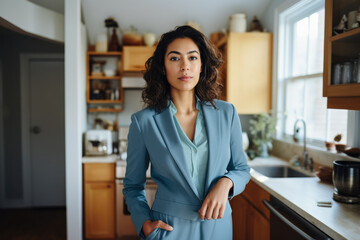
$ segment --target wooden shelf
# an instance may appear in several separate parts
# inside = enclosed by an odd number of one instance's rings
[[[122,84],[122,73],[120,68],[117,72],[118,75],[114,76],[104,76],[106,75],[98,76],[91,75],[91,69],[90,64],[93,59],[99,56],[101,56],[107,59],[116,57],[118,59],[115,61],[119,61],[121,56],[122,56],[122,52],[103,52],[87,51],[87,58],[86,62],[87,66],[86,85],[86,101],[88,105],[88,112],[121,112],[123,108],[114,108],[113,104],[122,104],[124,101],[124,94]],[[105,90],[109,90],[113,91],[118,88],[119,92],[119,99],[115,100],[106,99],[96,100],[90,99],[92,88],[96,84],[101,86],[96,87],[102,89],[102,85],[105,84]],[[107,104],[104,106],[96,104]]]
[[[122,54],[122,52],[98,52],[92,51],[87,53],[89,54],[87,55],[92,55],[96,56],[94,55],[101,56],[110,56],[108,55],[112,56],[110,55],[117,56],[121,56]]]
[[[122,78],[123,77],[118,75],[116,76],[89,76],[89,79],[94,80],[118,80]]]
[[[92,104],[112,104],[116,103],[114,104],[120,104],[124,102],[121,100],[107,100],[103,99],[105,100],[88,100],[87,103]]]
[[[90,108],[89,107],[88,112],[120,112],[124,110],[121,108],[117,109],[111,108]]]
[[[343,33],[330,37],[330,40],[331,42],[343,39],[356,35],[360,33],[360,27],[353,29]]]
[[[225,44],[226,44],[228,36],[226,34],[222,39],[217,42],[216,42],[215,46],[219,48],[220,48]]]
[[[360,27],[356,28],[334,36],[333,35],[334,22],[338,24],[343,14],[358,8],[358,2],[355,0],[348,1],[330,0],[325,0],[325,26],[324,49],[324,59],[323,82],[323,96],[327,98],[327,108],[343,109],[360,110],[360,83],[340,84],[336,85],[332,84],[334,82],[332,77],[334,64],[343,64],[346,62],[353,62],[356,58],[357,60],[360,53]]]
[[[340,109],[359,110],[360,108],[360,97],[328,97],[327,102],[327,107],[329,108],[336,109]],[[352,104],[349,104],[350,103]]]

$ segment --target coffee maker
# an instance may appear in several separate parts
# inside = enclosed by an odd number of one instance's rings
[[[88,130],[85,134],[85,155],[90,156],[96,156],[107,155],[112,154],[112,138],[111,131],[109,130]]]

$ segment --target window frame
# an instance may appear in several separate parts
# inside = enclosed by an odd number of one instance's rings
[[[289,40],[293,37],[293,28],[291,27],[295,22],[316,12],[325,6],[325,0],[288,0],[280,5],[275,11],[274,32],[273,78],[274,79],[272,89],[272,109],[274,109],[278,120],[277,125],[276,138],[281,140],[292,141],[292,135],[285,133],[285,118],[284,114],[286,107],[286,84],[293,79],[298,79],[304,76],[289,77],[292,66],[283,68],[293,58],[292,54],[285,54],[291,52],[293,46],[289,46],[294,42]],[[360,111],[356,111],[348,110],[347,143],[348,146],[360,146],[360,127],[358,126],[360,122]],[[306,141],[311,145],[322,148],[325,148],[324,141],[307,138]],[[323,70],[321,73],[310,74],[305,76],[310,77],[308,76],[323,74]],[[349,131],[352,129],[356,131]],[[279,46],[285,46],[280,48]]]

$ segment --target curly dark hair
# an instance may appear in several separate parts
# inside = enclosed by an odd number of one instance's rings
[[[170,85],[166,79],[164,60],[168,45],[176,39],[181,38],[188,38],[192,39],[199,49],[202,66],[199,81],[195,88],[195,93],[202,102],[209,101],[215,109],[214,99],[220,96],[222,86],[218,81],[218,69],[223,62],[221,54],[213,44],[208,40],[206,36],[197,30],[189,26],[186,25],[177,27],[173,30],[162,35],[153,55],[145,63],[146,70],[144,73],[144,78],[147,84],[146,85],[142,92],[142,98],[144,102],[149,108],[154,109],[158,112],[169,106],[170,92]]]

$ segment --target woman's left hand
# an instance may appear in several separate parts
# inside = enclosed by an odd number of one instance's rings
[[[202,219],[206,218],[207,220],[214,219],[219,219],[223,217],[224,215],[225,210],[229,192],[233,185],[233,181],[226,177],[222,177],[217,183],[211,191],[206,197],[199,211],[200,217]]]

